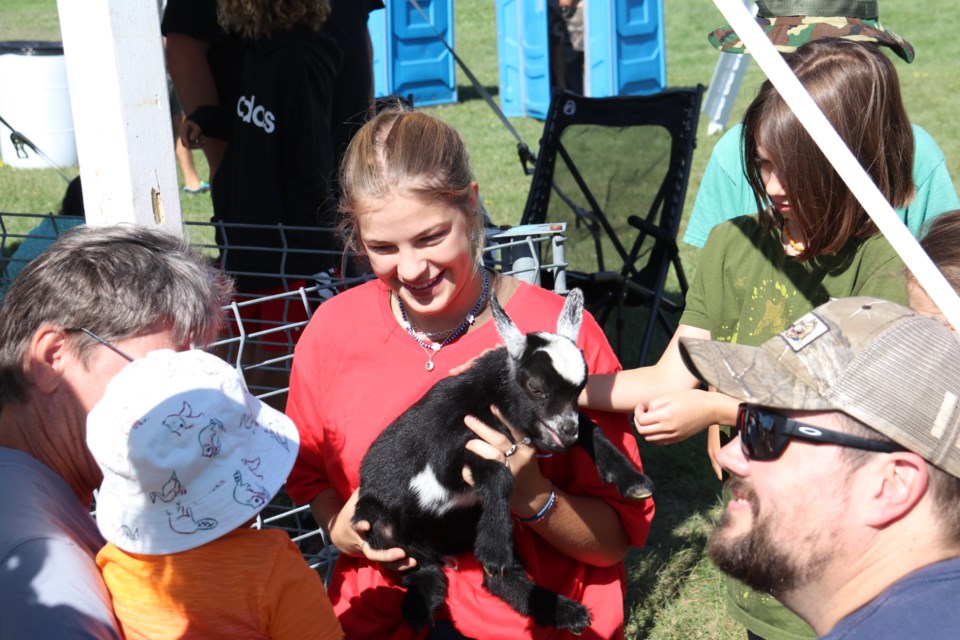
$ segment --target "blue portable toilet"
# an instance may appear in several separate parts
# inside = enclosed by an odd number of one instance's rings
[[[374,95],[379,98],[391,95],[412,96],[415,106],[457,102],[457,93],[455,75],[455,61],[443,42],[454,48],[454,25],[453,0],[416,0],[430,21],[426,22],[411,0],[385,0],[385,10],[372,12],[367,21],[373,48]]]
[[[593,97],[647,94],[661,92],[666,86],[666,64],[663,15],[663,0],[581,0],[584,4],[584,94]],[[501,107],[506,115],[545,118],[550,101],[551,85],[547,0],[497,0],[497,17]]]
[[[636,0],[612,1],[583,0],[586,4],[585,86],[587,96],[603,97],[618,95],[642,95],[660,92],[666,88],[666,65],[663,10],[663,0]]]
[[[499,88],[501,110],[508,116],[515,117],[528,115],[542,119],[546,117],[551,97],[547,11],[546,0],[496,0],[496,14],[498,41]]]

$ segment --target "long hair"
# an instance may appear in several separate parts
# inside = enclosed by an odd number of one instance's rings
[[[85,328],[110,341],[117,341],[167,329],[176,344],[204,346],[214,341],[225,320],[222,309],[232,294],[232,284],[211,262],[181,239],[165,232],[135,225],[121,224],[101,227],[78,226],[65,233],[19,273],[8,289],[0,309],[0,405],[25,400],[26,386],[23,369],[24,356],[36,331],[45,325],[66,329]],[[68,341],[68,347],[86,363],[94,341],[77,332]]]
[[[363,252],[357,221],[358,216],[368,212],[393,194],[410,195],[425,203],[442,202],[453,206],[471,218],[471,224],[477,240],[474,248],[477,259],[482,245],[484,218],[482,206],[473,191],[474,178],[466,145],[457,131],[447,123],[424,113],[410,110],[398,105],[384,110],[362,127],[349,144],[340,168],[341,201],[340,208],[342,215],[338,230],[347,248],[359,253]]]
[[[326,20],[331,10],[330,0],[218,0],[218,16],[220,24],[227,30],[237,32],[245,38],[254,39],[269,37],[276,33],[288,30],[295,26],[302,25],[313,31],[317,31]]]
[[[914,195],[912,174],[914,143],[912,129],[903,105],[896,71],[892,63],[877,46],[829,37],[808,43],[786,58],[787,62],[828,120],[893,207],[904,207]],[[806,236],[806,249],[798,258],[804,260],[837,252],[853,238],[865,239],[879,232],[871,219],[768,79],[747,110],[744,120],[742,146],[747,177],[758,206],[768,225],[782,224],[768,204],[758,158],[758,148],[763,147],[767,159],[776,167],[791,204],[792,217]]]

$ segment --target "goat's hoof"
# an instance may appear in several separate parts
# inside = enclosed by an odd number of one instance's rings
[[[494,570],[490,568],[484,563],[483,568],[485,574],[490,577],[503,577],[505,573],[505,569],[506,568],[502,567],[498,570]]]
[[[402,604],[402,613],[404,618],[407,623],[416,633],[433,624],[432,613],[426,602],[418,598],[412,598],[408,596],[404,600]]]
[[[629,499],[638,501],[652,497],[653,493],[653,484],[651,480],[645,476],[642,476],[642,479],[638,481],[625,486],[620,492],[622,496]]]
[[[584,628],[590,625],[590,614],[588,609],[578,602],[564,598],[561,598],[557,604],[556,613],[556,622],[555,627],[565,629],[578,636],[582,634]]]

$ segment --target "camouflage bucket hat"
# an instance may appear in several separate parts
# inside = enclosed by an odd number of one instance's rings
[[[775,409],[844,412],[949,473],[960,478],[960,342],[950,329],[933,318],[923,317],[896,303],[874,298],[856,297],[833,300],[806,314],[781,333],[757,347],[707,340],[680,338],[680,352],[686,366],[698,378],[734,398]]]
[[[888,47],[909,64],[916,55],[910,43],[882,26],[879,20],[877,0],[757,0],[758,11],[756,20],[776,48],[783,53],[791,53],[805,43],[822,38],[835,37]],[[730,25],[724,25],[707,35],[711,45],[723,52],[732,53],[749,53],[745,48],[742,41]]]

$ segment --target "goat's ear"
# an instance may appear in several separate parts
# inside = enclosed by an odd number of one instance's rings
[[[582,322],[584,301],[583,294],[579,288],[574,288],[568,294],[557,322],[557,334],[567,338],[576,343]]]
[[[490,300],[491,309],[497,330],[504,342],[510,355],[514,359],[519,359],[523,352],[526,346],[526,338],[519,329],[503,310],[498,301],[496,294],[492,292]]]

